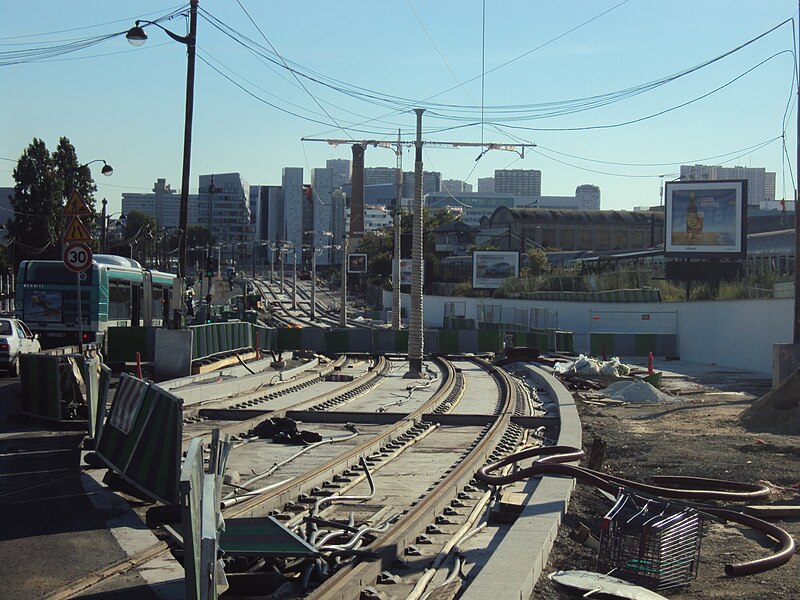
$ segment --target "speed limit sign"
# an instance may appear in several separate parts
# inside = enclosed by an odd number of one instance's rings
[[[73,272],[81,272],[87,269],[92,264],[92,252],[88,245],[81,243],[72,243],[66,246],[63,255],[63,260],[66,267]]]

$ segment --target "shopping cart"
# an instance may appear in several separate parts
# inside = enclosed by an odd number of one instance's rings
[[[627,491],[621,491],[615,504],[603,519],[597,570],[656,591],[687,585],[697,575],[697,571],[702,533],[702,515],[695,510],[666,502],[643,498]]]

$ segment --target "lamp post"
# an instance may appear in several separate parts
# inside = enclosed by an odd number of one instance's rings
[[[140,46],[146,41],[147,36],[140,23],[146,23],[155,25],[164,31],[170,38],[183,44],[187,47],[187,68],[182,176],[179,224],[180,233],[179,244],[177,281],[181,297],[183,293],[183,279],[186,273],[188,213],[192,125],[195,71],[196,38],[197,28],[197,11],[200,0],[190,0],[189,19],[189,34],[185,36],[180,36],[166,29],[157,23],[148,21],[136,21],[136,25],[127,32],[126,37],[133,46]],[[177,327],[180,322],[180,316],[184,306],[183,298],[179,297],[174,305],[181,308],[175,309],[173,317],[173,326]]]
[[[102,201],[101,224],[101,253],[107,253],[108,249],[107,237],[108,235],[108,229],[111,218],[116,215],[120,215],[118,221],[123,225],[125,224],[127,217],[123,212],[107,214],[107,199],[103,197]]]

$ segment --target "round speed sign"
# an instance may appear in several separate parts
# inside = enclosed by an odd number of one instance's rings
[[[78,242],[67,245],[63,254],[63,260],[66,267],[73,272],[81,272],[85,270],[91,265],[92,259],[92,252],[89,246],[83,243]]]

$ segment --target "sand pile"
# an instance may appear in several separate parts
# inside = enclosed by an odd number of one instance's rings
[[[647,382],[640,380],[634,381],[619,381],[609,386],[603,390],[603,394],[608,397],[615,400],[621,400],[632,403],[654,403],[670,401],[675,399],[675,398],[659,390]]]
[[[751,406],[739,415],[739,421],[745,428],[751,431],[784,434],[800,435],[800,369],[784,380],[773,390],[755,400]]]

